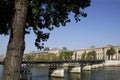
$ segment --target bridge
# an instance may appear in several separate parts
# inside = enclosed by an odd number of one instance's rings
[[[22,61],[22,64],[54,64],[52,63],[58,64],[69,63],[73,63],[86,64],[97,64],[105,62],[105,60],[48,60],[50,61],[44,60],[40,60],[42,61]],[[4,62],[2,61],[0,61],[0,64],[3,65],[4,65]]]
[[[99,66],[103,65],[101,64],[105,62],[105,60],[51,60],[49,61],[22,61],[22,64],[35,65],[43,64],[47,65],[48,63],[49,67],[49,74],[50,76],[59,77],[64,77],[64,67],[63,69],[64,65],[62,64],[67,64],[68,70],[68,72],[79,73],[83,70],[91,70],[91,68],[101,67]],[[3,65],[4,65],[4,62],[0,61],[0,64]]]
[[[21,63],[26,64],[54,64],[52,63],[57,64],[71,63],[78,63],[82,65],[83,64],[97,64],[105,62],[105,60],[65,60],[67,61],[63,60],[52,60],[48,61],[24,61]]]

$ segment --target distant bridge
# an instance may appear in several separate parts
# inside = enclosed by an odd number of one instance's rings
[[[63,65],[60,65],[66,63],[68,64],[67,68],[68,66],[68,72],[72,72],[77,73],[83,72],[81,71],[86,69],[87,70],[91,70],[92,67],[90,66],[95,65],[97,68],[98,65],[103,63],[106,61],[104,60],[50,60],[48,61],[22,61],[22,64],[28,64],[28,67],[30,67],[30,65],[44,64],[48,64],[49,66],[49,76],[58,77],[64,77],[64,70]],[[0,61],[0,64],[3,65],[4,65],[4,62]],[[27,65],[26,66],[27,68]]]
[[[73,63],[86,64],[99,64],[105,62],[105,60],[65,60],[67,61],[63,60],[50,60],[48,61],[22,61],[22,64],[51,64],[55,63],[56,64],[69,63]],[[0,64],[4,65],[4,62],[2,61],[0,61]]]

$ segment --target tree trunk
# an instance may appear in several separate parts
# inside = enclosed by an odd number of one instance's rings
[[[25,44],[24,40],[25,32],[25,28],[26,18],[27,10],[29,2],[29,0],[15,0],[15,6],[14,8],[15,12],[13,17],[13,21],[12,24],[10,37],[8,45],[7,50],[5,61],[3,72],[2,80],[20,80],[20,69],[22,60],[23,52],[24,54]]]

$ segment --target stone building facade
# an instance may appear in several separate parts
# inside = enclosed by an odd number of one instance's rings
[[[82,56],[82,55],[85,51],[87,53],[94,50],[96,52],[96,56],[98,60],[101,59],[108,60],[108,56],[106,54],[107,50],[111,48],[112,47],[115,49],[116,53],[117,54],[114,54],[112,59],[116,60],[120,60],[120,53],[117,52],[120,50],[120,46],[115,46],[109,45],[104,47],[98,48],[93,47],[91,48],[85,49],[75,50],[72,57],[73,60],[80,60]],[[111,57],[110,58],[111,60]]]

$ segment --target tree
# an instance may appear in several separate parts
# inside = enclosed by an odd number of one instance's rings
[[[95,60],[96,58],[96,52],[94,50],[87,53],[86,61],[87,60]]]
[[[106,56],[107,54],[109,61],[111,56],[113,60],[113,56],[116,52],[114,48],[112,46],[111,48],[107,50],[106,54]]]
[[[10,0],[10,1],[7,1],[7,0],[1,0],[2,2],[0,4],[3,4],[4,7],[4,4],[5,4],[5,7],[7,7],[7,8],[10,7],[11,9],[9,10],[14,11],[14,13],[13,12],[11,12],[11,16],[9,15],[7,16],[7,15],[5,15],[5,14],[9,14],[9,13],[7,13],[7,11],[1,8],[2,10],[0,10],[0,12],[2,12],[3,14],[0,14],[0,17],[2,17],[3,21],[2,20],[0,20],[0,25],[1,23],[4,24],[0,26],[0,34],[7,34],[8,32],[10,32],[10,39],[9,39],[9,42],[7,47],[7,52],[6,53],[8,53],[6,54],[6,58],[5,59],[4,69],[3,69],[3,77],[2,77],[2,80],[19,80],[20,77],[20,67],[21,67],[21,62],[22,62],[23,53],[25,48],[24,35],[25,35],[25,23],[26,23],[26,14],[27,14],[28,3],[29,3],[28,0],[17,0],[14,2],[13,1]],[[16,4],[14,5],[14,9],[13,10],[11,10],[12,8],[11,8],[13,4]],[[12,19],[6,19],[1,16],[7,17],[6,18],[12,18]],[[14,14],[13,16],[12,13]],[[10,12],[10,11],[8,11],[8,12]],[[4,23],[3,21],[5,21]],[[10,2],[10,1],[12,1]],[[7,6],[8,5],[8,7]],[[4,14],[4,13],[6,13]],[[11,6],[10,5],[11,5]],[[12,17],[13,17],[13,18]],[[3,23],[2,22],[3,22]],[[7,29],[8,29],[8,30]],[[5,30],[5,31],[4,31]]]
[[[58,58],[58,56],[57,55],[53,53],[49,53],[48,56],[50,59],[48,60],[57,60]]]
[[[23,58],[27,61],[34,61],[36,56],[35,54],[29,54],[27,55]]]
[[[120,60],[120,48],[118,51],[119,58]]]
[[[110,54],[111,56],[110,52],[111,54],[110,50],[107,50],[106,55],[108,56],[108,60],[110,60]]]
[[[118,50],[119,55],[120,54],[120,50]]]
[[[82,55],[81,59],[84,60],[86,60],[87,55],[86,50]]]
[[[49,58],[47,54],[39,54],[37,58],[35,59],[38,61],[42,61],[49,60]]]
[[[67,47],[63,47],[63,50],[67,50]]]
[[[71,51],[61,51],[59,55],[59,59],[62,60],[71,60],[72,58],[73,52]]]
[[[9,35],[10,33],[10,36],[7,48],[5,62],[4,67],[2,80],[19,80],[20,76],[20,69],[23,55],[25,47],[25,42],[24,40],[25,34],[30,33],[30,30],[33,30],[36,36],[35,43],[35,47],[36,45],[38,49],[42,49],[43,47],[43,43],[45,40],[46,42],[49,37],[49,33],[44,33],[44,29],[53,30],[55,26],[56,27],[59,27],[60,25],[65,26],[66,24],[66,23],[70,22],[70,20],[68,16],[71,12],[74,13],[74,17],[77,23],[80,19],[81,16],[86,17],[87,15],[84,11],[85,8],[89,6],[90,6],[90,0],[0,0],[0,35],[5,34],[5,35]]]

